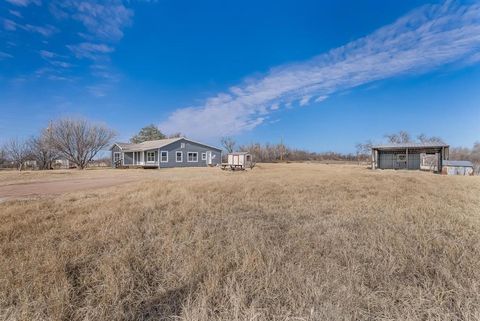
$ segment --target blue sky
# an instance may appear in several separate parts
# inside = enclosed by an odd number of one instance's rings
[[[288,145],[315,151],[352,152],[356,143],[370,139],[380,142],[384,134],[404,129],[415,135],[421,133],[443,137],[450,145],[469,146],[480,139],[480,7],[479,1],[448,2],[400,1],[224,1],[188,1],[170,0],[144,1],[0,0],[0,143],[10,137],[27,137],[36,133],[52,119],[64,116],[82,116],[106,123],[118,132],[118,140],[124,141],[146,124],[155,123],[166,132],[183,132],[190,138],[217,144],[221,136],[234,136],[240,143],[285,141]]]

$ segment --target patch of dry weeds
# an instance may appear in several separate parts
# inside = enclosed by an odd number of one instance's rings
[[[372,171],[353,166],[289,164],[285,165],[262,165],[246,173],[228,173],[217,171],[187,171],[191,178],[179,179],[158,178],[94,192],[69,194],[54,198],[4,202],[0,206],[0,320],[263,320],[479,320],[480,315],[480,180],[476,177],[447,177],[423,173]]]

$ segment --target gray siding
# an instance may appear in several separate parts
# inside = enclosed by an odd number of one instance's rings
[[[378,167],[381,169],[393,169],[394,167],[394,154],[392,153],[388,153],[380,152],[379,155],[379,163]]]
[[[408,156],[408,169],[417,170],[421,169],[420,168],[420,154],[418,153],[409,153]]]
[[[112,147],[111,160],[111,166],[113,167],[115,166],[114,161],[114,153],[117,152],[121,152],[121,149],[116,145],[114,145],[113,149]]]
[[[408,163],[403,162],[397,162],[396,154],[406,154],[406,152],[393,152],[379,151],[379,161],[378,168],[383,169],[406,169],[408,164],[408,169],[420,169],[420,154],[416,151],[409,152],[408,157]]]
[[[153,149],[148,151],[155,151],[155,161],[159,166],[161,168],[186,167],[207,167],[207,160],[202,160],[202,153],[205,153],[209,151],[212,153],[212,165],[216,165],[221,163],[221,150],[217,149],[198,143],[191,142],[183,139],[158,149]],[[133,165],[133,152],[125,152],[123,155],[124,161],[124,165]],[[197,162],[188,162],[188,152],[194,152],[198,153],[198,157]],[[160,152],[165,150],[168,154],[168,162],[159,162]],[[114,152],[121,152],[121,150],[116,144],[112,149],[111,158],[112,166],[114,166]],[[178,151],[183,153],[183,158],[182,162],[176,162],[176,152]],[[145,165],[148,166],[147,159],[147,151],[144,151],[144,157]],[[136,153],[135,159],[139,160],[139,153]],[[181,147],[182,143],[186,144],[184,148]]]
[[[191,142],[187,140],[180,140],[164,147],[159,150],[168,152],[168,162],[160,162],[160,168],[187,167],[204,167],[208,166],[206,160],[202,160],[202,153],[206,153],[208,151],[212,151],[212,165],[221,164],[221,151],[201,144]],[[187,157],[188,152],[198,152],[198,162],[188,162]],[[176,162],[176,152],[179,151],[183,153],[183,162]],[[181,143],[185,143],[185,148],[181,148]]]

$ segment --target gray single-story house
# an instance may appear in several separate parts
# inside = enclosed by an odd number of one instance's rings
[[[449,145],[441,143],[405,143],[401,144],[390,144],[374,146],[372,148],[372,169],[399,169],[422,170],[441,172],[443,160],[449,160]]]
[[[112,167],[133,167],[156,168],[191,167],[198,167],[215,166],[221,164],[221,149],[219,148],[191,140],[183,137],[148,141],[136,144],[128,143],[115,143],[111,148],[111,161]]]

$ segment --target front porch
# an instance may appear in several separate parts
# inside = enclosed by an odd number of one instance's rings
[[[150,150],[148,151],[134,151],[116,152],[114,155],[114,164],[116,168],[159,168],[160,166],[158,150]]]

